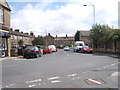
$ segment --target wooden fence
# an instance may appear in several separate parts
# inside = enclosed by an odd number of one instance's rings
[[[95,54],[96,53],[107,53],[116,54],[120,54],[120,40],[113,40],[115,41],[111,41],[107,43],[101,43],[93,47],[95,48],[93,49]]]

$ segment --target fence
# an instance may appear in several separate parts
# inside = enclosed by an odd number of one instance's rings
[[[94,47],[94,53],[107,53],[116,54],[120,54],[120,40],[113,40],[115,41],[111,41],[106,43],[101,43],[95,46]]]

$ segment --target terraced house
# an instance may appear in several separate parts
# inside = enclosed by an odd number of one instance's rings
[[[10,27],[10,14],[11,10],[8,4],[5,0],[0,0],[0,55],[1,53],[0,57],[3,56],[10,56],[10,46],[11,48],[10,44],[11,46],[10,41],[10,33],[9,35]]]

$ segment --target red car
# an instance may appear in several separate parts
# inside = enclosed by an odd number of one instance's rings
[[[52,53],[52,49],[50,49],[47,47],[45,48],[43,48],[43,54],[50,53]]]
[[[81,50],[81,52],[86,53],[92,53],[93,52],[93,48],[92,48],[88,46],[83,46]]]

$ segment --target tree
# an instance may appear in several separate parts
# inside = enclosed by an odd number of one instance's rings
[[[41,36],[39,36],[35,38],[32,42],[33,45],[45,45],[45,39]]]
[[[91,30],[90,37],[90,38],[92,41],[94,45],[101,43],[107,43],[110,39],[111,36],[112,38],[111,34],[113,33],[113,29],[111,28],[107,25],[99,25],[101,24],[97,25],[97,24],[93,26]]]
[[[75,41],[80,41],[80,31],[77,31],[75,35]]]
[[[23,40],[19,40],[18,43],[19,46],[22,47],[24,43],[24,41]]]

